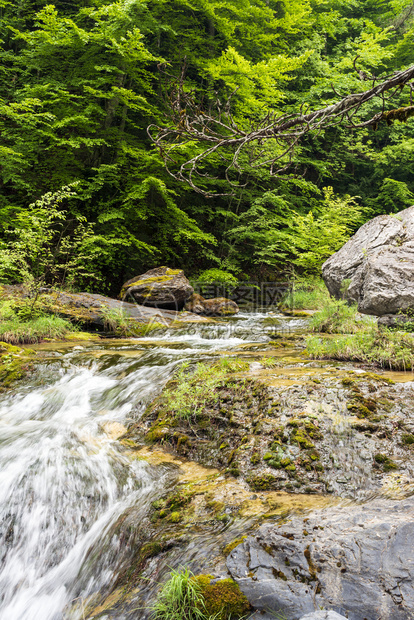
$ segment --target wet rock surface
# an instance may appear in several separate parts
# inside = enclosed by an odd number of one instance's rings
[[[328,611],[316,611],[301,617],[300,620],[347,620],[347,618],[335,612],[335,611],[330,610]]]
[[[132,300],[141,305],[165,309],[181,310],[194,291],[183,271],[178,269],[172,269],[163,266],[150,270],[143,274],[136,276],[124,283],[120,295],[121,299],[126,301]]]
[[[269,490],[284,490],[295,493],[329,493],[353,499],[362,499],[377,491],[395,496],[408,494],[414,490],[412,479],[414,472],[413,450],[414,446],[414,388],[412,383],[396,384],[378,374],[321,370],[321,366],[312,362],[302,363],[285,361],[281,373],[291,371],[302,379],[283,386],[283,373],[271,382],[276,370],[268,370],[261,376],[230,376],[216,388],[215,397],[189,419],[174,416],[166,407],[162,395],[150,406],[142,420],[129,428],[130,440],[161,444],[179,454],[203,464],[216,467],[231,475],[242,477],[252,491]]]
[[[337,507],[315,512],[305,518],[295,517],[285,523],[262,525],[254,535],[248,537],[232,551],[227,561],[229,572],[256,609],[281,613],[286,620],[294,620],[319,608],[332,609],[352,620],[409,620],[413,617],[414,601],[414,498],[399,501],[375,500],[361,506]]]
[[[414,309],[414,206],[393,215],[381,215],[363,225],[345,245],[325,262],[322,268],[323,278],[328,289],[333,296],[358,303],[358,310],[363,313],[376,315],[395,314]]]
[[[378,327],[385,327],[391,329],[400,329],[408,331],[413,331],[414,323],[414,317],[401,314],[388,314],[381,316],[378,320]]]
[[[226,477],[216,470],[205,468],[185,459],[175,457],[160,449],[141,448],[135,451],[124,439],[128,457],[146,461],[162,471],[169,480],[166,484],[167,490],[153,502],[146,512],[139,508],[129,510],[115,524],[113,532],[129,550],[129,558],[119,573],[115,589],[108,598],[96,596],[85,602],[88,618],[100,617],[98,613],[105,613],[104,617],[116,619],[121,618],[136,619],[136,610],[140,610],[139,620],[151,619],[151,605],[159,588],[160,575],[163,581],[171,570],[186,566],[196,575],[212,576],[214,583],[230,579],[226,566],[226,557],[249,533],[254,531],[261,519],[280,519],[293,511],[306,512],[314,508],[332,505],[333,498],[270,492],[260,492],[253,496],[242,481]],[[260,613],[260,620],[267,620],[267,616]]]
[[[236,314],[239,312],[239,306],[233,301],[224,297],[218,298],[206,299],[198,294],[194,293],[186,303],[184,308],[188,311],[198,314],[210,316],[228,316]]]

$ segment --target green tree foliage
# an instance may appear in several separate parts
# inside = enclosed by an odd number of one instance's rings
[[[162,123],[169,106],[168,85],[186,67],[186,89],[193,89],[203,112],[217,95],[222,102],[234,90],[234,119],[241,128],[252,125],[267,112],[279,114],[329,104],[345,94],[365,88],[360,76],[383,75],[413,63],[414,16],[411,0],[230,0],[225,3],[215,0],[82,0],[46,2],[39,0],[0,1],[0,158],[0,239],[3,250],[2,279],[19,279],[4,251],[11,239],[37,234],[32,204],[75,183],[74,194],[55,204],[49,215],[43,213],[38,226],[52,230],[45,247],[53,247],[57,224],[79,223],[87,233],[82,239],[81,261],[74,283],[79,287],[117,293],[123,280],[154,266],[167,263],[195,274],[214,267],[241,277],[274,277],[292,267],[304,273],[316,273],[324,259],[339,247],[364,219],[380,213],[395,212],[411,204],[414,191],[414,118],[405,123],[381,124],[376,132],[339,127],[306,137],[296,150],[295,163],[286,176],[271,177],[266,167],[253,168],[246,158],[241,171],[230,178],[238,190],[235,195],[206,198],[169,176],[158,153],[152,148],[146,129],[152,123]],[[228,185],[220,156],[215,157],[200,182],[210,195],[227,193]],[[175,149],[177,162],[198,150],[193,143]],[[411,104],[406,89],[395,100],[393,107]],[[278,150],[277,143],[264,145],[263,160]],[[371,102],[374,113],[383,103]],[[57,279],[48,270],[45,281]],[[60,258],[55,265],[70,264]]]
[[[81,280],[94,278],[93,273],[88,270],[89,255],[87,250],[93,236],[91,229],[84,216],[70,217],[67,210],[61,208],[63,202],[77,196],[72,187],[65,187],[60,191],[44,195],[42,199],[33,204],[25,211],[21,211],[16,218],[15,227],[6,230],[8,241],[0,245],[0,282],[23,282],[36,291],[44,284],[50,283],[62,286],[74,286]]]

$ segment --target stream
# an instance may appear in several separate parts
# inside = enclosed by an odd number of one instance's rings
[[[139,418],[146,406],[161,390],[178,365],[184,361],[206,359],[223,351],[232,351],[247,343],[256,343],[259,348],[270,340],[263,325],[265,312],[251,315],[240,314],[237,318],[211,325],[190,325],[158,337],[67,346],[56,344],[37,347],[42,356],[30,381],[19,384],[19,392],[9,391],[0,397],[0,527],[1,554],[0,573],[0,617],[4,620],[53,620],[60,619],[73,602],[111,584],[128,551],[111,528],[132,505],[145,513],[150,504],[171,482],[171,471],[152,467],[142,460],[129,460],[116,440],[116,430]],[[279,329],[301,329],[303,320],[286,320]]]
[[[251,314],[241,313],[235,317],[209,324],[187,324],[149,338],[75,343],[51,343],[37,346],[37,359],[34,372],[18,384],[18,390],[11,389],[0,395],[0,620],[82,620],[85,616],[83,602],[98,592],[110,594],[140,543],[139,535],[126,525],[132,513],[134,523],[144,522],[153,502],[176,484],[179,467],[166,463],[155,466],[141,458],[133,458],[118,439],[131,423],[136,422],[182,362],[197,362],[225,354],[252,355],[251,372],[258,365],[253,355],[271,350],[272,336],[306,332],[306,320],[261,312]],[[187,545],[185,562],[196,556],[202,545],[206,554],[212,556],[219,536],[224,544],[243,532],[241,520],[238,527],[224,524],[214,537],[200,533]],[[116,620],[148,617],[136,611],[100,616]],[[164,568],[181,564],[179,547]],[[291,349],[282,355],[299,358],[301,352],[292,345]],[[299,369],[291,369],[291,375],[300,375]],[[312,369],[320,376],[320,368]]]

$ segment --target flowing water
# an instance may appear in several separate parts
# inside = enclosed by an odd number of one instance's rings
[[[73,602],[112,583],[129,550],[113,525],[132,507],[144,514],[152,500],[171,484],[171,472],[168,468],[152,467],[143,461],[129,459],[109,430],[123,427],[140,416],[148,403],[158,394],[181,361],[206,359],[225,351],[234,351],[248,343],[257,348],[265,347],[271,337],[264,325],[265,314],[244,314],[220,323],[182,327],[157,338],[105,344],[97,343],[67,348],[54,345],[55,350],[43,351],[43,357],[30,381],[20,385],[17,393],[13,391],[3,394],[0,401],[0,619],[5,620],[60,620]],[[284,320],[272,331],[303,329],[303,320]]]

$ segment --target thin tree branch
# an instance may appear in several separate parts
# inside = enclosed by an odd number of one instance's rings
[[[197,176],[208,177],[205,167],[209,159],[219,154],[227,161],[223,181],[231,182],[230,175],[232,171],[240,173],[241,154],[249,150],[250,167],[269,165],[271,175],[279,175],[286,171],[292,162],[295,148],[303,136],[311,132],[319,133],[326,128],[333,127],[348,121],[351,128],[373,127],[374,131],[382,120],[389,124],[396,120],[404,121],[414,115],[412,100],[414,66],[386,77],[382,82],[377,83],[378,76],[363,77],[372,81],[372,87],[362,92],[349,94],[333,104],[303,115],[303,103],[300,112],[280,115],[270,112],[247,130],[237,125],[231,112],[232,102],[238,89],[234,90],[224,104],[218,99],[205,101],[198,96],[195,90],[186,90],[184,66],[178,78],[168,74],[161,68],[170,83],[166,103],[169,110],[168,126],[150,125],[147,130],[151,139],[158,148],[166,164],[168,172],[176,179],[187,183],[197,192],[207,195],[207,191],[197,185]],[[410,107],[386,111],[386,101],[401,91],[408,84],[410,89]],[[382,110],[367,120],[355,123],[354,118],[364,105],[375,98],[382,99]],[[180,164],[193,145],[197,147],[198,153]],[[268,148],[254,148],[268,142]],[[174,173],[170,168],[169,163],[177,167]],[[357,72],[356,64],[358,57],[354,60],[354,67]],[[225,195],[233,192],[226,192],[218,195]]]

